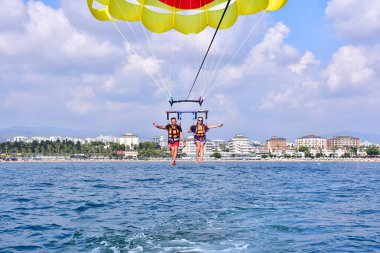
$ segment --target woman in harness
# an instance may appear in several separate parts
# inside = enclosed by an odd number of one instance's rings
[[[198,117],[197,124],[190,127],[188,131],[190,133],[194,133],[194,141],[196,145],[196,162],[203,162],[204,152],[204,147],[206,143],[206,133],[209,129],[221,127],[224,125],[222,124],[217,125],[213,126],[210,126],[203,124],[203,119],[202,117]]]
[[[181,139],[183,143],[184,148],[186,146],[186,142],[183,135],[181,126],[177,124],[177,121],[175,117],[171,118],[171,123],[164,126],[161,126],[156,123],[152,124],[157,128],[168,131],[168,144],[171,151],[172,158],[171,163],[171,165],[176,165],[176,158],[178,153],[179,143]]]

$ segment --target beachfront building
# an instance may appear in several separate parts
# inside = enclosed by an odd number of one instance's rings
[[[58,141],[70,140],[74,142],[75,144],[78,140],[81,144],[82,143],[86,142],[82,139],[77,138],[73,138],[57,136],[43,137],[37,136],[29,138],[27,137],[22,136],[19,136],[15,137],[8,141],[17,142],[21,142],[30,143],[34,141],[40,142],[45,141],[49,141],[54,142],[60,140]]]
[[[334,147],[338,148],[347,147],[360,147],[360,138],[357,138],[349,136],[334,136],[334,137],[327,140],[327,146],[330,150],[331,149]]]
[[[96,141],[101,142],[106,144],[113,143],[118,143],[119,141],[119,139],[117,137],[113,136],[104,136],[102,135],[98,137],[93,140]]]
[[[287,149],[286,151],[285,149],[284,155],[289,156],[297,156],[297,151],[294,149]]]
[[[87,143],[87,140],[82,138],[81,138],[65,137],[61,139],[61,141],[64,140],[68,141],[72,141],[72,142],[76,143],[78,142],[82,144]]]
[[[210,141],[213,146],[213,149],[216,151],[224,151],[226,146],[226,142],[223,140],[219,139],[215,139]]]
[[[323,156],[328,157],[333,157],[337,158],[342,157],[350,151],[343,147],[342,148],[338,148],[333,150],[332,149],[328,149],[322,150],[322,152]],[[319,153],[319,151],[315,151],[311,150],[311,154],[314,156],[316,156],[317,153]]]
[[[119,142],[122,146],[123,144],[125,145],[127,150],[129,149],[132,150],[139,145],[140,141],[139,137],[138,137],[132,133],[127,133],[120,138],[119,137]]]
[[[257,144],[253,144],[252,147],[252,151],[254,154],[262,156],[263,155],[270,155],[270,151],[271,150],[267,149],[266,145]]]
[[[32,142],[33,141],[36,141],[40,143],[41,141],[45,141],[47,139],[45,137],[37,136],[33,136],[35,137],[31,137]]]
[[[288,151],[290,149],[295,149],[296,148],[296,144],[295,143],[287,142],[287,147]]]
[[[17,136],[13,138],[12,141],[15,142],[30,142],[30,141],[27,137],[21,136]]]
[[[363,149],[359,148],[357,151],[356,155],[358,156],[356,157],[366,157],[367,155],[367,151],[366,153],[365,149]]]
[[[228,143],[229,152],[236,155],[247,155],[251,154],[252,150],[252,146],[251,143],[248,138],[242,135],[236,134]]]
[[[162,135],[160,136],[154,136],[153,138],[153,142],[161,147],[165,147],[169,146],[167,144],[167,139],[164,138],[166,137]]]
[[[181,140],[180,145],[180,147],[178,148],[182,149],[182,153],[186,154],[186,156],[193,158],[195,157],[196,153],[196,146],[194,142],[194,137],[192,136],[190,136],[186,138],[186,147],[183,148],[183,144]],[[214,147],[212,143],[210,142],[206,142],[204,149],[204,157],[210,157],[214,152]]]
[[[368,147],[376,145],[375,144],[371,142],[367,141],[364,141],[360,143],[360,146],[364,147]]]
[[[50,136],[48,140],[48,141],[55,142],[62,139],[62,137],[58,136]]]
[[[160,142],[160,136],[154,136],[153,139],[153,143],[157,144],[158,146]]]
[[[252,141],[251,144],[253,146],[259,146],[263,145],[261,142],[257,141]]]
[[[138,153],[138,151],[136,150],[126,150],[128,151],[124,151],[124,154],[126,158],[131,159],[137,159]]]
[[[326,138],[314,135],[309,135],[298,138],[296,141],[296,146],[297,148],[302,147],[306,147],[310,149],[315,149],[319,150],[324,149],[327,147],[327,142]]]
[[[267,149],[268,149],[272,152],[278,151],[282,151],[287,149],[287,140],[284,138],[276,136],[272,136],[271,139],[270,139],[266,141],[266,145]]]

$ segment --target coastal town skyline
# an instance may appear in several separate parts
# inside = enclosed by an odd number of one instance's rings
[[[334,146],[348,147],[353,146],[359,147],[380,146],[380,144],[358,137],[347,135],[335,135],[327,137],[320,136],[313,134],[304,135],[292,140],[282,136],[273,135],[269,137],[264,141],[259,141],[238,133],[226,139],[216,138],[207,138],[211,142],[216,142],[227,143],[237,138],[242,138],[249,141],[252,145],[267,146],[269,149],[271,145],[287,147],[293,147],[308,146],[306,139],[312,139],[314,143],[316,138],[317,148],[328,148],[330,149]],[[126,145],[127,147],[131,147],[137,145],[142,142],[153,142],[163,147],[167,146],[167,135],[156,135],[149,138],[141,138],[132,132],[127,132],[120,136],[106,135],[102,135],[95,137],[81,137],[59,136],[32,136],[28,137],[24,136],[15,136],[4,141],[0,141],[1,142],[25,142],[30,143],[34,141],[40,142],[43,141],[62,141],[66,140],[74,142],[87,143],[93,142],[112,143],[118,143]],[[187,140],[191,140],[194,135],[185,133],[184,135]],[[346,144],[340,143],[343,141],[335,141],[338,139],[350,139],[342,142]],[[276,144],[269,144],[272,140]]]
[[[50,161],[72,159],[89,159],[104,160],[115,159],[140,160],[166,158],[168,149],[168,141],[166,135],[155,136],[148,140],[144,140],[132,133],[126,133],[122,136],[101,136],[94,138],[79,138],[55,136],[46,137],[38,136],[33,137],[17,136],[4,142],[0,142],[0,154],[6,161],[29,160],[37,160],[46,159]],[[380,144],[364,141],[357,137],[347,136],[334,136],[329,138],[313,135],[301,136],[293,142],[282,137],[272,136],[263,143],[252,140],[242,135],[237,134],[227,140],[219,139],[209,139],[205,146],[205,155],[206,159],[238,160],[245,159],[252,160],[271,159],[275,158],[292,159],[325,158],[330,159],[351,158],[356,159],[377,157],[379,153]],[[180,143],[181,157],[188,159],[195,158],[196,148],[193,136],[187,134],[185,138],[187,145]]]
[[[126,133],[132,133],[136,135],[141,139],[145,141],[152,140],[156,136],[166,136],[166,134],[159,131],[153,131],[148,134],[142,134],[136,131],[128,130],[121,133],[99,133],[85,134],[92,131],[81,131],[57,129],[57,131],[46,130],[47,128],[26,129],[12,128],[6,130],[0,131],[0,142],[10,141],[16,137],[19,136],[27,138],[38,137],[44,138],[55,137],[66,137],[75,139],[95,139],[98,137],[102,137],[111,136],[115,137],[124,135]],[[323,134],[311,132],[304,132],[297,136],[291,136],[284,134],[279,134],[273,133],[268,136],[263,136],[263,134],[259,134],[251,136],[241,132],[235,132],[234,134],[224,135],[218,135],[218,133],[209,133],[208,136],[212,139],[223,139],[227,140],[233,136],[238,135],[246,136],[253,141],[263,143],[274,135],[285,139],[294,141],[298,138],[303,136],[312,135],[320,136],[327,139],[336,136],[352,136],[360,138],[361,140],[376,144],[376,143],[380,143],[380,134],[354,133],[346,131],[347,132],[338,132],[326,134]],[[190,136],[192,135],[187,133],[186,129],[184,129],[184,136]]]

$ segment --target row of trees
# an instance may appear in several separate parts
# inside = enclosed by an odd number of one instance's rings
[[[73,141],[67,140],[62,141],[59,140],[55,141],[34,141],[30,143],[22,142],[10,142],[0,143],[0,154],[7,156],[17,156],[28,157],[41,155],[48,156],[71,156],[75,154],[83,154],[87,156],[99,156],[121,158],[125,156],[116,151],[120,151],[130,150],[130,147],[117,143],[112,143],[106,144],[102,142],[92,142],[83,144],[79,142],[74,143]],[[151,142],[143,142],[133,149],[138,150],[138,158],[142,159],[149,158],[155,158],[168,157],[169,153],[167,149],[162,149],[158,144]]]
[[[112,143],[106,144],[102,142],[93,142],[82,144],[79,142],[74,143],[73,141],[67,140],[58,140],[56,141],[40,141],[42,142],[34,141],[29,143],[23,142],[8,142],[0,143],[0,154],[5,154],[5,156],[20,156],[27,157],[40,155],[49,156],[68,156],[76,154],[83,154],[87,156],[100,156],[121,158],[124,156],[115,151],[124,151],[130,148],[118,143]],[[162,149],[158,144],[151,142],[142,142],[136,147],[133,148],[138,151],[138,159],[170,157],[168,149]],[[365,149],[368,156],[379,156],[380,152],[379,148],[375,146],[372,146]],[[312,157],[310,149],[306,147],[299,147],[298,152],[304,152],[306,157]],[[344,157],[349,157],[356,154],[358,150],[356,147],[350,147]],[[221,158],[221,154],[218,152],[213,152],[212,157],[217,158]],[[316,158],[325,156],[321,152],[316,154]]]
[[[141,159],[152,158],[156,158],[169,157],[169,154],[168,149],[162,149],[161,146],[153,142],[141,142],[139,146],[139,151],[138,158]]]
[[[23,142],[10,142],[0,143],[0,153],[7,155],[20,155],[25,157],[28,156],[44,155],[47,156],[59,156],[64,155],[83,154],[97,156],[112,156],[115,151],[125,150],[126,146],[116,143],[111,143],[107,144],[100,142],[93,142],[82,144],[79,142],[74,143],[73,141],[67,140],[58,140],[56,141],[40,141],[42,142],[34,141],[29,143]]]

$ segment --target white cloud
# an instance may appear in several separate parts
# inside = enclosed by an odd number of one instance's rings
[[[255,76],[263,76],[272,75],[275,73],[279,73],[279,68],[284,65],[289,64],[297,60],[299,56],[297,49],[290,45],[284,42],[290,31],[288,27],[281,22],[278,23],[268,29],[262,41],[250,50],[246,57],[241,65],[232,65],[227,68],[224,75],[219,75],[223,76],[223,80],[219,80],[223,83],[228,85],[232,84],[231,80],[235,80],[241,78],[245,78]]]
[[[380,30],[380,1],[374,0],[363,0],[359,1],[355,0],[330,0],[325,11],[326,16],[332,23],[332,25],[338,34],[349,39],[364,40],[371,38],[379,38]]]
[[[368,86],[369,82],[372,81],[375,75],[375,71],[372,68],[376,62],[379,63],[380,52],[375,50],[368,50],[364,47],[348,45],[342,47],[336,52],[333,55],[331,62],[326,69],[325,74],[327,81],[328,87],[333,91],[355,87],[362,86]]]
[[[10,93],[5,97],[4,101],[3,106],[10,108],[28,108],[28,106],[33,98],[29,93],[15,91]]]
[[[95,94],[94,90],[90,87],[84,87],[80,86],[73,89],[72,89],[70,93],[71,93],[66,104],[69,110],[76,114],[86,114],[95,109],[96,107],[94,97],[95,99]]]
[[[311,51],[307,51],[302,54],[290,44],[286,43],[286,39],[291,30],[281,22],[268,29],[262,41],[254,47],[243,61],[243,64],[230,66],[225,73],[221,81],[225,88],[232,85],[240,90],[244,89],[245,93],[261,97],[261,102],[256,107],[262,110],[282,110],[287,109],[297,111],[299,107],[318,114],[323,111],[328,110],[333,106],[345,110],[337,105],[334,98],[343,98],[359,101],[366,97],[372,102],[374,94],[378,94],[377,80],[380,69],[380,46],[355,46],[351,45],[343,46],[334,53],[330,62],[326,67],[322,67],[320,62]]]
[[[291,71],[297,74],[301,74],[302,73],[311,66],[314,65],[319,65],[320,63],[320,61],[315,59],[315,57],[313,53],[309,51],[307,51],[301,58],[298,63],[294,64],[290,64],[288,67]]]
[[[298,51],[294,47],[290,45],[285,43],[285,38],[290,34],[290,29],[285,25],[281,21],[274,26],[268,29],[264,37],[264,39],[251,50],[245,62],[245,64],[247,67],[246,71],[252,72],[258,75],[265,75],[269,73],[274,73],[278,65],[286,64],[292,62],[298,58]]]
[[[212,107],[214,108],[213,114],[214,113],[224,115],[223,118],[225,120],[230,121],[238,119],[240,116],[239,109],[236,103],[232,97],[228,96],[228,94],[220,93],[216,93],[213,97],[212,101],[213,101]],[[216,120],[218,120],[219,119],[217,117]]]
[[[43,4],[42,2],[33,1],[29,1],[26,6],[22,4],[13,7],[15,8],[14,12],[21,13],[24,20],[23,29],[8,31],[3,29],[0,35],[0,55],[21,58],[24,64],[28,63],[29,68],[40,66],[48,67],[66,65],[67,68],[77,68],[79,63],[94,64],[103,61],[110,62],[109,59],[118,58],[122,50],[103,40],[99,40],[88,34],[73,27],[65,15],[62,10],[56,10]],[[2,14],[5,19],[11,19],[15,15],[11,12]],[[21,11],[25,8],[27,11]]]
[[[13,1],[5,0],[0,0],[0,30],[10,31],[12,30],[19,29],[23,24],[25,17],[26,9],[22,1],[23,0],[11,0]]]
[[[290,44],[286,43],[286,39],[290,33],[290,29],[284,23],[280,22],[267,30],[261,42],[254,46],[247,55],[242,64],[230,66],[225,72],[221,81],[225,87],[246,85],[246,93],[262,97],[261,102],[257,107],[263,110],[278,108],[295,108],[300,105],[310,104],[308,100],[316,94],[320,85],[317,76],[313,73],[318,71],[320,61],[316,59],[313,53],[308,51],[302,55],[299,51]],[[242,89],[242,86],[237,89]],[[317,71],[310,71],[315,69]]]

